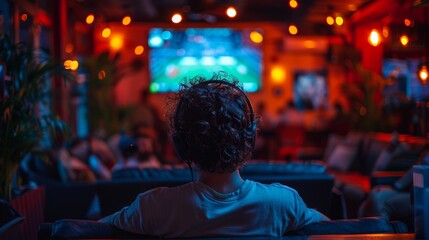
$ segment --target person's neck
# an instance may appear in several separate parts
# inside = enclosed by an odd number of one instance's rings
[[[234,172],[216,173],[211,173],[199,170],[199,177],[198,181],[199,181],[205,184],[217,192],[225,194],[225,193],[229,193],[233,192],[237,190],[241,187],[244,182],[238,170],[232,171]]]

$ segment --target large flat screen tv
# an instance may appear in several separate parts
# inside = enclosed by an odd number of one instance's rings
[[[250,92],[256,92],[261,88],[262,78],[262,47],[263,33],[261,29],[203,28],[169,29],[165,28],[154,28],[149,31],[148,38],[149,56],[150,91],[154,93],[159,92],[173,92],[178,90],[179,84],[185,77],[190,78],[199,75],[203,75],[209,78],[215,73],[221,71],[225,71],[234,76],[242,83],[245,91]]]

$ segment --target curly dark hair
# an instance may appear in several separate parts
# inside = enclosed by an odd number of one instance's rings
[[[207,172],[215,172],[220,173],[231,172],[242,166],[246,160],[250,158],[254,143],[258,121],[254,119],[250,116],[251,110],[241,86],[237,79],[224,72],[220,72],[213,75],[210,81],[217,81],[207,84],[200,84],[208,80],[202,76],[198,76],[188,80],[186,79],[181,85],[179,90],[174,97],[170,99],[169,104],[171,108],[167,110],[167,118],[169,121],[172,135],[182,158],[186,161],[193,163],[200,169]]]

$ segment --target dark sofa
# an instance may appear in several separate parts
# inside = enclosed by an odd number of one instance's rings
[[[109,224],[86,220],[74,220],[66,219],[56,221],[52,223],[45,223],[40,226],[38,234],[38,240],[53,240],[76,239],[157,239],[157,237],[136,234],[123,231]],[[311,224],[297,231],[289,233],[284,237],[288,239],[296,237],[299,239],[305,238],[310,235],[343,234],[360,234],[383,233],[407,233],[407,228],[402,222],[389,222],[382,218],[363,218],[361,219],[342,220],[332,221],[325,221]],[[241,237],[223,237],[221,236],[217,239],[233,239]]]
[[[100,181],[94,184],[76,183],[63,183],[39,174],[27,167],[26,175],[30,181],[46,187],[46,221],[51,222],[60,219],[96,219],[111,214],[129,204],[140,193],[158,187],[174,187],[192,181],[191,175],[188,168],[159,169],[128,169],[124,171],[113,172],[111,181]],[[331,217],[332,208],[331,197],[334,180],[333,175],[326,173],[325,165],[317,163],[275,163],[264,161],[251,161],[240,170],[243,178],[266,183],[278,182],[289,186],[297,190],[309,207],[314,208]],[[99,215],[87,215],[99,203]],[[194,180],[197,173],[194,169]]]

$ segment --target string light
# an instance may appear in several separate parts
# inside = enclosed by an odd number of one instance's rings
[[[412,26],[411,25],[411,20],[407,18],[405,19],[404,20],[404,25],[408,27]]]
[[[298,6],[298,2],[295,0],[290,0],[289,3],[290,7],[293,8],[297,8]]]
[[[122,20],[122,24],[125,26],[130,24],[131,22],[131,17],[129,16],[125,16]]]
[[[409,40],[408,36],[404,34],[404,36],[403,34],[400,38],[400,41],[403,46],[406,46],[408,44]]]
[[[418,77],[423,85],[426,85],[427,84],[428,76],[429,76],[428,73],[428,69],[427,65],[423,64],[422,65],[419,69],[418,73]]]
[[[335,23],[340,26],[344,23],[344,19],[340,16],[337,16],[335,19]]]
[[[294,25],[290,25],[288,29],[290,34],[292,35],[296,35],[298,32],[298,28]]]
[[[368,39],[369,43],[373,46],[377,46],[380,45],[381,41],[381,38],[379,32],[375,29],[373,29],[370,33]]]
[[[102,32],[102,36],[103,38],[107,38],[110,37],[111,33],[111,29],[109,28],[104,28]]]
[[[93,23],[95,19],[95,16],[93,14],[89,14],[86,18],[86,22],[88,25]]]
[[[335,22],[334,18],[331,16],[327,16],[326,21],[328,25],[333,25]]]
[[[140,45],[138,45],[134,50],[135,55],[141,55],[144,51],[144,47]]]
[[[255,43],[261,43],[263,41],[263,37],[262,34],[256,31],[252,31],[249,36],[252,42],[253,41]]]
[[[176,24],[181,22],[182,21],[182,17],[181,14],[177,13],[176,13],[171,17],[171,21],[174,23],[176,23]]]
[[[228,7],[226,11],[226,15],[231,18],[232,18],[236,17],[237,13],[236,9],[233,7]]]

